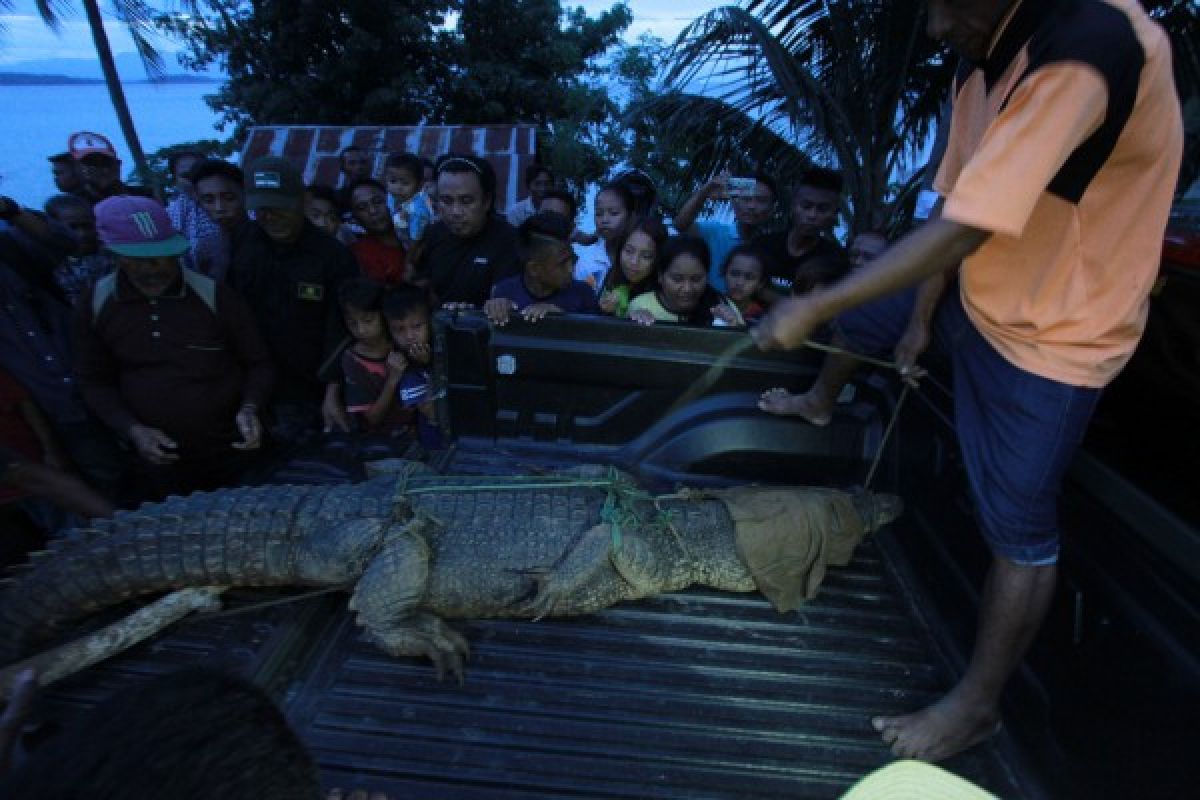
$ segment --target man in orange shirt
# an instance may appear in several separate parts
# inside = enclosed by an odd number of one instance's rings
[[[945,202],[940,217],[910,233],[870,264],[832,287],[782,301],[758,327],[760,347],[799,347],[818,324],[833,319],[838,344],[859,352],[892,350],[905,372],[933,338],[950,349],[954,381],[955,423],[977,516],[994,559],[983,589],[977,640],[965,674],[943,699],[912,715],[873,718],[872,724],[898,756],[942,760],[989,736],[997,727],[999,697],[1045,616],[1057,576],[1058,539],[1056,499],[1061,482],[1103,388],[1129,360],[1143,329],[1182,152],[1182,128],[1167,38],[1135,0],[929,0],[929,34],[950,44],[964,59],[955,81],[950,138],[935,185]],[[857,365],[847,357],[831,357],[812,388],[790,410],[818,425],[829,422],[838,393]]]

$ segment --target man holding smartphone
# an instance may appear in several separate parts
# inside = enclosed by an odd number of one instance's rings
[[[683,204],[672,221],[677,231],[698,236],[708,244],[711,256],[709,283],[723,294],[726,288],[721,268],[729,252],[743,242],[748,242],[760,234],[774,212],[777,192],[775,182],[770,176],[760,173],[750,177],[732,177],[725,171],[704,184]],[[735,218],[732,224],[712,220],[696,221],[705,205],[710,200],[717,201],[730,200]]]

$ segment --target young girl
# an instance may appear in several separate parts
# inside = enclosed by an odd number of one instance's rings
[[[742,244],[730,251],[719,271],[725,282],[730,303],[717,305],[714,315],[728,325],[739,325],[734,319],[738,314],[746,325],[756,322],[765,311],[765,307],[757,300],[757,293],[767,284],[767,277],[764,254],[752,245]]]
[[[426,227],[433,219],[432,204],[423,189],[424,177],[424,164],[420,158],[411,154],[403,153],[389,156],[385,162],[384,179],[395,229],[406,248],[422,239]]]
[[[663,246],[658,263],[658,287],[655,291],[643,293],[632,300],[629,307],[629,318],[640,324],[649,325],[657,321],[672,322],[706,326],[714,323],[714,310],[723,303],[736,312],[736,307],[712,288],[707,281],[710,258],[708,245],[697,236],[671,236]],[[744,324],[739,315],[737,324]]]
[[[617,250],[619,268],[609,270],[602,285],[602,292],[599,303],[603,312],[622,318],[628,317],[629,304],[634,297],[654,289],[656,285],[655,278],[659,252],[667,239],[667,230],[657,218],[647,218],[635,222],[619,243]]]
[[[594,244],[580,248],[574,274],[576,280],[582,281],[597,289],[602,286],[612,264],[616,262],[617,245],[629,225],[634,205],[634,198],[627,188],[618,184],[606,184],[595,198],[594,217],[598,239]]]
[[[409,364],[403,353],[394,349],[382,309],[384,286],[365,279],[358,278],[345,281],[339,289],[339,300],[347,329],[354,341],[342,354],[340,359],[342,397],[345,409],[358,431],[391,432],[405,426],[411,414],[394,402],[395,392]]]

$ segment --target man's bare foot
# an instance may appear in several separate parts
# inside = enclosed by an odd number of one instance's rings
[[[758,403],[759,409],[765,412],[778,415],[792,415],[799,416],[815,426],[824,426],[829,424],[832,418],[831,409],[815,397],[811,391],[804,394],[793,394],[783,388],[777,387],[763,392]]]
[[[989,706],[977,706],[964,702],[952,692],[935,703],[915,713],[894,717],[876,717],[871,720],[872,726],[897,757],[934,762],[946,759],[994,735],[1000,727],[996,708]]]

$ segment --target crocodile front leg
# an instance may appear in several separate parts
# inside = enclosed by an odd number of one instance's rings
[[[356,586],[348,607],[358,613],[358,621],[365,629],[366,637],[389,655],[427,657],[434,663],[440,681],[448,670],[462,683],[464,662],[469,654],[469,647],[465,639],[434,615],[416,610],[425,594],[428,580],[430,551],[424,539],[408,528],[389,533],[387,543],[370,562]]]

